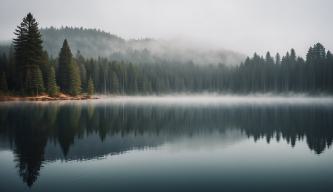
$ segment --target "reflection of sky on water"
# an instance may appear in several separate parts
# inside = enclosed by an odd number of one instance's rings
[[[235,98],[233,102],[226,98],[219,98],[215,101],[204,101],[200,98],[189,100],[184,97],[179,100],[168,100],[172,97],[142,100],[135,98],[102,99],[91,101],[37,103],[39,102],[9,103],[0,105],[0,167],[10,175],[1,182],[0,186],[15,187],[20,191],[24,185],[15,185],[18,179],[35,189],[41,189],[46,186],[53,186],[52,179],[62,185],[67,184],[74,188],[81,184],[82,189],[87,190],[95,182],[108,186],[112,184],[117,188],[130,190],[124,182],[140,184],[142,191],[146,186],[147,178],[156,182],[155,187],[163,186],[165,178],[186,188],[186,178],[200,187],[214,184],[217,190],[222,183],[229,187],[239,179],[250,177],[247,184],[253,187],[255,179],[264,179],[267,186],[283,190],[277,186],[277,178],[286,183],[288,178],[298,187],[297,182],[307,182],[310,186],[303,188],[311,191],[310,183],[314,182],[325,187],[329,186],[324,179],[333,175],[333,171],[330,167],[333,157],[331,148],[333,135],[333,108],[330,98],[284,98],[277,97],[269,101],[259,97]],[[311,179],[304,177],[305,172],[311,172]],[[107,178],[113,181],[107,183]],[[217,180],[222,177],[224,181]],[[202,178],[197,176],[202,173]]]

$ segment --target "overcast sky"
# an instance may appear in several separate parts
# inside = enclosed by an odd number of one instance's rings
[[[233,50],[252,55],[254,51],[263,54],[267,49],[273,53],[277,51],[284,53],[290,48],[294,47],[299,54],[304,55],[309,46],[317,42],[323,43],[326,48],[333,50],[333,0],[88,0],[1,0],[0,7],[0,40],[6,40],[12,38],[14,29],[28,12],[32,12],[39,22],[41,27],[57,26],[74,26],[92,28],[98,28],[127,39],[132,38],[142,38],[146,37],[168,39],[181,38],[198,43],[202,43],[215,48],[219,47]]]

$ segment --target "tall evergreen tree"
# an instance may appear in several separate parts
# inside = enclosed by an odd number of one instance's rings
[[[37,96],[43,92],[44,92],[44,86],[42,72],[39,67],[35,67],[37,68],[33,68],[31,74],[31,87],[28,87],[26,88],[31,91],[28,91],[34,95],[38,95]],[[27,79],[28,81],[28,78]]]
[[[270,52],[267,52],[266,55],[265,59],[266,63],[266,64],[271,65],[275,64],[274,63],[274,59],[271,57]]]
[[[81,51],[77,51],[76,56],[76,63],[78,64],[80,73],[81,82],[81,86],[84,91],[88,90],[87,89],[87,83],[88,81],[87,76],[87,72],[86,68],[84,64],[85,64],[85,60],[81,53],[79,52]]]
[[[294,49],[292,48],[290,52],[290,60],[293,64],[294,63],[296,62],[296,53]]]
[[[81,83],[80,72],[79,67],[74,60],[72,60],[69,66],[69,72],[68,70],[69,76],[69,88],[68,93],[73,96],[76,96],[80,94],[81,92]]]
[[[119,80],[117,74],[114,72],[112,72],[111,75],[111,92],[114,93],[118,93],[120,88]]]
[[[87,93],[89,97],[90,96],[94,94],[94,85],[92,80],[91,77],[90,77],[88,81],[87,89]]]
[[[42,73],[43,81],[45,84],[46,85],[47,85],[49,70],[50,67],[48,53],[45,51],[43,51],[41,59],[40,68],[40,69]]]
[[[69,77],[69,73],[73,60],[71,51],[67,41],[67,39],[65,39],[62,47],[59,54],[58,65],[58,71],[57,76],[58,84],[60,87],[61,91],[65,93],[69,93],[69,82],[70,78]]]
[[[277,53],[275,57],[275,64],[279,65],[281,61],[281,58],[279,53]]]
[[[57,74],[58,79],[58,83],[62,92],[70,94],[74,96],[80,94],[81,90],[81,82],[80,71],[79,67],[73,58],[70,48],[66,39],[65,39],[62,47],[59,54],[59,61],[58,76]]]
[[[42,53],[43,53],[42,46],[42,41],[40,32],[38,28],[38,23],[30,12],[29,12],[15,31],[16,38],[13,41],[14,46],[15,50],[15,59],[17,66],[18,88],[23,91],[24,94],[35,94],[39,93],[44,90],[43,83],[43,77],[40,81],[41,70],[40,72]]]
[[[53,66],[50,66],[49,68],[47,82],[47,89],[49,96],[53,96],[52,97],[57,95],[59,91],[59,89],[56,83],[55,71]]]

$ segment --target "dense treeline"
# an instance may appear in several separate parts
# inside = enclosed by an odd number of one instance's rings
[[[297,57],[294,49],[293,49],[280,59],[280,54],[275,55],[275,60],[271,57],[269,52],[267,53],[265,58],[260,57],[256,54],[254,54],[253,58],[247,58],[245,62],[241,64],[239,68],[235,70],[233,84],[231,84],[231,89],[247,92],[250,91],[260,91],[264,92],[271,91],[279,92],[283,91],[306,92],[333,92],[333,59],[332,55],[329,51],[326,53],[325,49],[319,42],[312,47],[311,46],[306,56],[306,60],[300,57]]]
[[[235,67],[230,67],[223,65],[210,65],[204,66],[196,65],[190,62],[185,64],[173,63],[141,64],[135,64],[107,60],[102,58],[96,60],[90,59],[84,59],[82,55],[78,54],[77,59],[87,75],[92,77],[95,84],[96,90],[100,93],[115,93],[138,94],[181,92],[195,92],[210,91],[240,93],[261,92],[307,92],[316,93],[320,92],[333,93],[333,55],[328,51],[326,52],[324,47],[319,42],[309,49],[305,61],[302,57],[297,57],[294,48],[281,58],[278,53],[274,59],[268,52],[264,58],[256,54],[251,58],[247,58],[245,62]]]
[[[9,91],[23,94],[36,95],[44,91],[53,97],[61,92],[73,95],[77,95],[83,92],[93,93],[95,89],[99,93],[126,94],[160,94],[174,92],[200,92],[204,91],[240,93],[263,92],[286,92],[333,93],[333,57],[331,52],[325,50],[324,46],[318,43],[309,49],[305,59],[297,56],[293,48],[282,57],[278,54],[273,58],[268,51],[265,58],[256,54],[239,65],[231,67],[222,64],[216,65],[197,65],[190,61],[186,63],[179,63],[172,61],[160,61],[156,63],[133,63],[99,57],[98,59],[84,57],[79,51],[73,57],[69,44],[65,38],[58,58],[50,58],[45,50],[43,51],[41,36],[37,23],[30,13],[28,14],[16,31],[16,37],[10,50],[0,58],[0,89],[3,93]]]

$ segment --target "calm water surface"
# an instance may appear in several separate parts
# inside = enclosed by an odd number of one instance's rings
[[[332,148],[333,134],[333,98],[275,97],[186,97],[131,97],[105,98],[93,101],[43,102],[22,102],[0,103],[0,191],[166,191],[333,191],[333,152]]]

